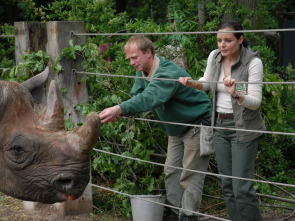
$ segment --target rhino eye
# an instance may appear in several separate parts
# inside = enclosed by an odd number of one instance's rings
[[[13,161],[22,161],[25,156],[24,156],[26,152],[23,147],[22,147],[19,145],[14,145],[7,149],[7,150],[9,154],[8,154]]]
[[[24,153],[24,149],[21,147],[17,145],[15,146],[14,146],[9,150],[12,151],[13,151],[15,155],[18,155],[19,156]]]
[[[17,136],[12,137],[11,142],[7,144],[8,145],[4,148],[5,150],[5,159],[8,165],[13,168],[18,168],[20,169],[26,167],[33,160],[31,148],[32,144],[30,142],[26,137],[21,135],[17,135]]]

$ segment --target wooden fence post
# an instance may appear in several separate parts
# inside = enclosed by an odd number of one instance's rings
[[[26,50],[29,52],[36,52],[40,50],[44,50],[49,54],[51,64],[54,64],[57,56],[61,57],[60,66],[61,64],[64,70],[60,73],[55,73],[53,69],[50,70],[49,78],[45,86],[39,90],[40,96],[39,103],[35,105],[35,109],[40,110],[46,105],[47,90],[51,80],[57,80],[60,89],[65,88],[66,92],[62,94],[64,106],[67,111],[66,118],[70,117],[72,122],[76,125],[79,123],[83,123],[85,119],[77,107],[77,104],[82,104],[88,101],[86,82],[82,81],[82,75],[73,74],[72,69],[82,70],[82,58],[76,58],[78,60],[66,59],[61,56],[63,48],[69,47],[69,40],[73,40],[75,44],[82,44],[86,43],[86,36],[71,36],[71,32],[73,31],[77,33],[85,33],[84,22],[73,22],[53,21],[48,23],[28,22],[15,22],[15,47],[16,61],[17,63],[21,61],[20,55]],[[89,183],[82,196],[76,200],[53,204],[58,210],[59,215],[62,216],[86,213],[92,212],[92,193],[90,184]],[[36,210],[42,210],[53,206],[44,204],[24,201],[24,208],[31,211]]]
[[[62,73],[56,73],[52,69],[50,73],[50,78],[56,80],[60,88],[66,88],[67,92],[63,94],[63,99],[64,105],[67,110],[66,117],[71,117],[72,122],[76,123],[83,122],[85,120],[78,109],[76,104],[82,104],[88,101],[88,97],[86,85],[86,82],[82,81],[82,74],[73,74],[72,69],[82,70],[82,57],[77,56],[76,60],[62,58],[60,63],[64,69]],[[67,47],[69,47],[69,40],[73,40],[75,44],[86,44],[86,36],[79,36],[71,37],[71,31],[78,33],[85,33],[84,22],[71,22],[55,21],[47,23],[47,30],[48,42],[46,50],[49,54],[51,63],[54,63],[57,56],[61,56],[62,50]]]
[[[26,53],[34,52],[38,52],[40,50],[46,51],[47,37],[46,23],[36,22],[14,22],[15,36],[15,51],[16,65],[21,61],[21,55],[27,51]],[[37,111],[41,111],[46,104],[46,87],[40,87],[33,91],[34,97],[38,99],[35,100],[34,109]]]

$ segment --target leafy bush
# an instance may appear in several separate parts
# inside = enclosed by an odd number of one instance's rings
[[[15,57],[14,50],[15,50],[14,43],[14,38],[9,37],[7,38],[0,38],[0,68],[5,68],[0,70],[0,78],[2,72],[6,72],[15,65],[14,58]],[[0,35],[14,35],[14,27],[8,24],[0,24]]]

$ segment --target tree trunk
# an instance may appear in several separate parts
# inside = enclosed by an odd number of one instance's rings
[[[250,12],[254,10],[258,2],[258,0],[236,0],[236,4],[245,6]],[[254,27],[256,27],[256,21],[254,17],[251,17],[250,19],[253,26]]]
[[[199,4],[198,2],[198,9],[199,25],[205,24],[204,23],[205,19],[204,10],[204,4],[205,4],[204,0],[201,0]]]
[[[126,7],[129,1],[130,0],[115,0],[116,4],[116,11],[117,13],[121,13],[126,11]]]
[[[246,7],[249,11],[253,11],[255,8],[259,0],[235,0],[235,3],[238,5],[242,5]],[[223,21],[226,21],[232,19],[230,15],[229,14],[225,14],[223,17]],[[250,19],[253,26],[254,28],[256,22],[254,17],[251,17]]]
[[[257,3],[257,0],[236,0],[236,4],[240,5],[244,5],[246,7],[251,11],[254,9]]]
[[[150,6],[150,12],[151,20],[154,21],[153,10],[153,6],[152,8],[153,3],[152,5],[152,0],[149,0]]]

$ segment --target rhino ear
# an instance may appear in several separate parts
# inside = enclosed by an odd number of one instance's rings
[[[64,111],[62,98],[59,87],[58,86],[56,82],[57,81],[52,80],[50,84],[50,85],[47,97],[47,105],[42,112],[40,117],[39,124],[40,125],[44,128],[51,131],[56,131],[63,130],[64,128],[65,123],[64,116]]]
[[[29,79],[21,84],[24,87],[30,91],[30,92],[36,88],[39,87],[44,84],[48,77],[49,73],[49,67],[47,66],[44,71],[37,75]]]
[[[37,75],[33,77],[22,83],[22,86],[26,88],[31,94],[34,99],[34,102],[37,103],[41,103],[42,101],[42,86],[46,81],[48,77],[49,73],[49,67],[47,66],[44,71]]]

